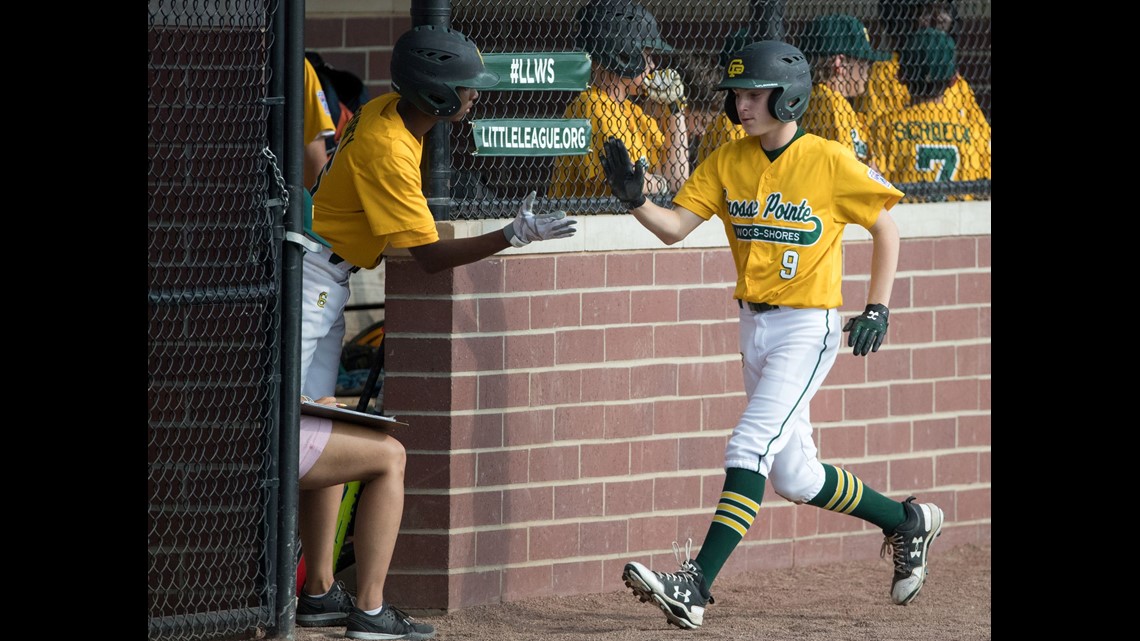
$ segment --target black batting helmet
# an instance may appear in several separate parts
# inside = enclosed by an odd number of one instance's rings
[[[809,63],[801,51],[788,43],[772,40],[763,40],[749,44],[731,56],[725,69],[725,76],[717,88],[730,90],[734,88],[755,89],[773,88],[769,101],[769,109],[773,116],[783,122],[791,122],[801,117],[806,109],[812,88]],[[740,124],[736,109],[734,92],[728,91],[725,103],[726,114],[733,123]]]
[[[661,52],[670,52],[674,49],[663,40],[656,19],[647,9],[631,0],[594,0],[579,9],[575,16],[578,23],[578,31],[575,37],[575,46],[587,52],[605,69],[627,78],[633,78],[646,71],[643,49]]]
[[[430,115],[448,117],[458,112],[461,104],[456,87],[487,89],[499,83],[499,75],[486,69],[481,54],[473,41],[460,32],[440,26],[422,25],[403,33],[394,46],[390,69],[393,88],[422,111]]]

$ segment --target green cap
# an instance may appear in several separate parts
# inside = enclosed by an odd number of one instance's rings
[[[840,14],[833,14],[817,18],[811,22],[803,38],[802,52],[812,57],[842,54],[849,57],[874,61],[882,61],[891,58],[890,52],[878,51],[872,48],[867,30],[863,23],[853,16]]]
[[[900,50],[900,67],[899,76],[910,79],[937,82],[949,81],[956,74],[956,54],[954,40],[944,31],[933,28],[927,28],[919,31],[908,37]]]

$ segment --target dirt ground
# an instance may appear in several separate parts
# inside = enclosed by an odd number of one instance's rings
[[[878,559],[848,563],[768,571],[724,577],[713,586],[716,603],[708,608],[702,628],[691,632],[668,625],[659,608],[639,602],[629,590],[575,597],[545,597],[510,603],[470,607],[445,614],[416,617],[435,626],[438,641],[655,641],[689,639],[696,641],[989,641],[991,637],[991,545],[964,545],[942,550],[932,547],[928,579],[919,596],[908,606],[895,606],[889,601],[890,562]],[[295,628],[295,641],[324,641],[344,638],[344,628]]]

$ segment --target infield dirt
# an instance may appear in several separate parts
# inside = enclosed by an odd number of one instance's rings
[[[475,606],[443,614],[419,614],[416,618],[436,626],[438,641],[748,641],[983,641],[991,640],[991,556],[989,544],[940,549],[932,545],[928,579],[919,596],[908,606],[892,605],[889,596],[891,565],[881,559],[748,573],[724,577],[715,583],[713,593],[716,603],[709,606],[702,628],[692,631],[669,626],[658,608],[638,601],[629,590],[571,597],[543,597],[508,603]],[[344,638],[344,628],[296,628],[293,637],[296,641],[325,641]]]

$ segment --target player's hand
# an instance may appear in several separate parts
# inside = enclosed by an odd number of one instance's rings
[[[532,190],[523,201],[515,219],[503,229],[506,239],[515,247],[522,247],[533,241],[563,238],[573,236],[576,231],[576,220],[566,218],[566,212],[561,210],[535,215],[532,210],[534,201],[536,197],[536,191]]]
[[[679,73],[671,68],[657,70],[645,79],[644,86],[648,99],[666,107],[670,113],[675,113],[685,108],[685,87]]]
[[[611,137],[604,142],[604,150],[600,160],[612,193],[617,198],[630,210],[639,207],[645,203],[646,199],[643,192],[644,188],[644,180],[647,163],[643,157],[636,165],[631,164],[628,152],[623,142],[619,139]]]
[[[889,308],[881,304],[868,304],[861,315],[849,319],[841,331],[849,332],[847,345],[853,348],[853,355],[864,356],[870,351],[877,352],[886,334],[888,327]]]

